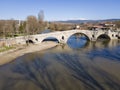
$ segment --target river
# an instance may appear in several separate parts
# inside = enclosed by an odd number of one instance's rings
[[[118,40],[106,41],[88,42],[86,39],[72,36],[68,41],[68,44],[64,45],[60,45],[50,49],[42,51],[26,54],[18,58],[12,62],[2,66],[0,66],[0,90],[120,90],[120,41]]]

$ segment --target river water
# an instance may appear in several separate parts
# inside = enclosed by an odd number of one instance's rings
[[[120,41],[118,40],[110,41],[106,41],[88,42],[86,39],[82,38],[77,38],[73,36],[68,40],[68,44],[64,45],[60,45],[55,47],[48,50],[42,51],[26,54],[24,56],[18,57],[15,61],[0,67],[0,90],[120,90]]]

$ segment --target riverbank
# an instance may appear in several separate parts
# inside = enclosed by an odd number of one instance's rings
[[[4,51],[1,55],[0,53],[0,65],[3,65],[12,61],[16,59],[14,58],[16,58],[23,55],[28,53],[40,51],[48,49],[56,46],[57,45],[59,44],[55,42],[42,42],[44,43],[30,45],[28,46],[24,45],[26,46],[20,46],[15,49],[8,51],[4,53]]]

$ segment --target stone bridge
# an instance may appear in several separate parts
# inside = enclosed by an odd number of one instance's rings
[[[86,36],[88,40],[92,41],[96,41],[99,37],[103,36],[103,37],[111,39],[110,40],[114,39],[118,39],[120,37],[120,33],[118,32],[116,32],[111,30],[105,31],[107,30],[79,30],[75,29],[75,30],[59,31],[53,32],[41,34],[32,35],[26,36],[16,37],[16,42],[20,44],[26,43],[27,40],[30,40],[35,43],[40,43],[44,40],[48,38],[52,38],[50,37],[55,38],[61,43],[67,43],[67,42],[70,37],[71,36],[75,34],[79,34],[84,35]]]

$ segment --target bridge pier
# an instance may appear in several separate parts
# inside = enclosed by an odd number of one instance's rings
[[[91,38],[90,42],[91,41],[94,42],[98,40],[95,38]]]
[[[67,43],[65,41],[65,36],[61,36],[59,43],[63,44]]]

